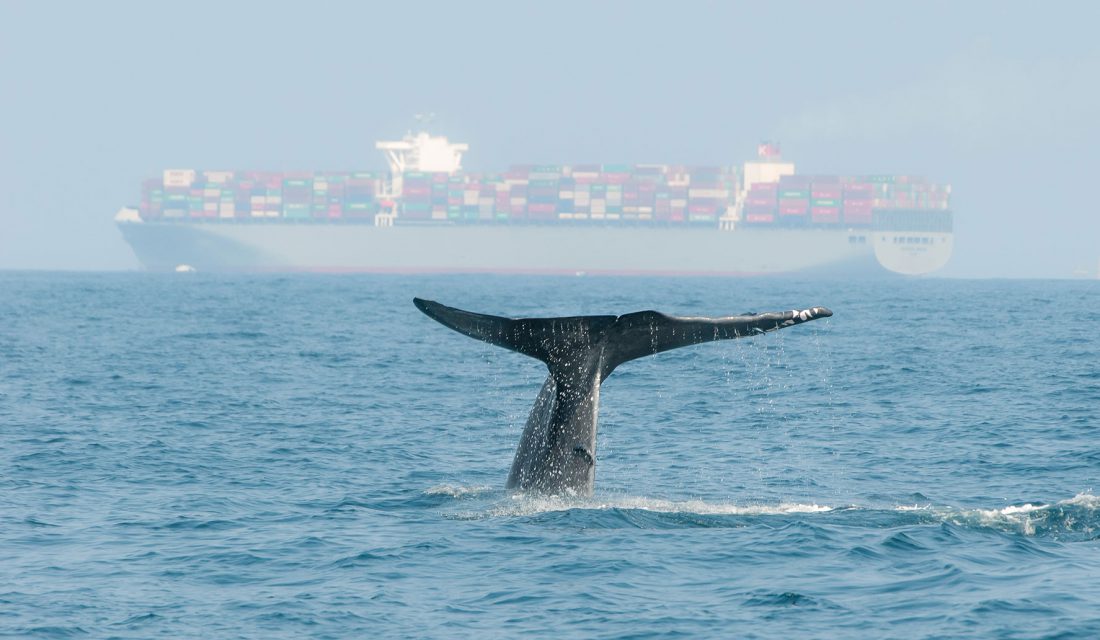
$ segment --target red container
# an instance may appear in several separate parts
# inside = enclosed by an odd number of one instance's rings
[[[811,197],[814,199],[829,199],[840,200],[842,192],[839,186],[822,186],[814,185],[811,190]]]
[[[805,216],[809,210],[808,202],[804,201],[796,201],[793,203],[780,203],[778,208],[780,216]]]
[[[745,222],[753,224],[767,224],[774,223],[775,219],[774,214],[768,213],[745,213]]]
[[[775,208],[777,201],[774,196],[770,198],[766,197],[753,196],[751,193],[750,195],[746,200],[746,207],[770,207]]]
[[[840,207],[811,207],[810,211],[811,217],[811,221],[815,223],[822,223],[831,224],[840,222]]]

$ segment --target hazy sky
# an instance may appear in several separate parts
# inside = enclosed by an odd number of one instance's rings
[[[953,184],[957,251],[944,275],[1070,277],[1077,268],[1095,272],[1100,258],[1100,3],[964,2],[407,2],[64,2],[0,0],[0,268],[133,269],[139,265],[111,221],[119,206],[138,201],[139,181],[166,168],[336,169],[385,167],[374,141],[402,136],[418,112],[435,111],[438,131],[472,146],[464,165],[471,169],[502,169],[513,163],[646,162],[737,165],[751,157],[759,140],[776,138],[801,173],[913,173]]]

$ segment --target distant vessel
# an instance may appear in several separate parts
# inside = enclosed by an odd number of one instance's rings
[[[315,271],[606,274],[741,275],[826,272],[927,274],[947,264],[953,249],[953,215],[949,207],[950,187],[910,176],[798,176],[792,163],[781,161],[777,145],[760,144],[757,159],[738,168],[661,165],[517,165],[502,173],[463,172],[462,155],[469,147],[424,132],[377,144],[391,166],[388,172],[289,172],[166,170],[160,178],[144,181],[140,207],[120,210],[117,225],[146,269],[170,270],[184,264],[202,271]]]

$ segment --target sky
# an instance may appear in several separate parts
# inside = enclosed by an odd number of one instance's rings
[[[1100,3],[1088,2],[648,2],[71,2],[0,0],[0,269],[134,270],[141,267],[111,220],[119,207],[139,200],[140,181],[167,168],[306,170],[386,167],[374,141],[401,138],[421,112],[436,113],[435,131],[471,145],[463,164],[470,170],[502,170],[512,164],[605,162],[737,165],[753,157],[757,142],[775,139],[800,173],[906,173],[952,184],[956,234],[955,256],[940,276],[1068,278],[1100,266],[1100,38]]]

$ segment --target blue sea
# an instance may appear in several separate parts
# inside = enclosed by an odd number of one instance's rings
[[[1100,638],[1100,281],[1038,281],[563,278],[428,276],[221,276],[206,274],[73,274],[0,272],[0,635],[13,637],[332,638],[391,637]],[[672,314],[712,316],[828,305],[835,316],[763,336],[671,351],[621,366],[603,385],[595,496],[589,499],[516,496],[503,489],[515,446],[546,371],[541,362],[453,333],[415,310],[414,295],[481,312],[517,316],[603,314],[655,309]]]

